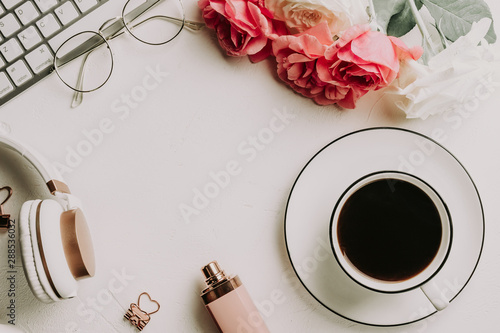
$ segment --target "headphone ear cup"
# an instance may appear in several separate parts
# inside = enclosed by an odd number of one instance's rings
[[[21,238],[21,249],[23,257],[24,267],[27,278],[34,295],[40,300],[44,302],[51,302],[74,297],[78,288],[77,283],[71,272],[67,261],[62,242],[61,227],[61,217],[64,211],[61,205],[54,200],[33,200],[35,201],[25,203],[22,208],[20,228]]]
[[[24,203],[21,208],[20,215],[20,236],[21,252],[24,271],[29,285],[34,295],[42,302],[49,303],[58,299],[51,289],[43,286],[49,285],[48,281],[42,282],[37,269],[42,267],[42,263],[38,253],[36,233],[31,234],[31,227],[32,221],[36,221],[36,208],[41,201],[42,200],[32,200]],[[45,274],[41,277],[46,279]],[[33,246],[34,243],[36,247]]]
[[[44,200],[39,203],[37,207],[31,207],[35,212],[35,223],[31,223],[31,233],[35,232],[38,236],[38,252],[42,259],[43,267],[37,267],[39,276],[44,275],[49,283],[47,286],[41,278],[43,288],[50,287],[56,296],[56,300],[71,298],[77,296],[78,285],[76,280],[70,269],[69,262],[64,250],[62,230],[62,218],[64,210],[62,206],[55,200]]]

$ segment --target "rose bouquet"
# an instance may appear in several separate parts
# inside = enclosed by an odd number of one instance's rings
[[[248,56],[253,63],[272,57],[276,60],[278,77],[296,92],[315,101],[319,105],[335,104],[344,108],[354,108],[358,100],[369,92],[386,88],[390,92],[401,97],[396,104],[410,116],[426,117],[428,111],[421,112],[417,109],[427,100],[425,82],[435,83],[436,76],[445,78],[449,73],[434,73],[442,70],[439,60],[432,60],[448,48],[455,54],[459,45],[465,45],[464,38],[475,48],[496,39],[491,20],[486,30],[484,21],[474,33],[475,22],[491,17],[488,6],[481,0],[198,0],[207,27],[215,30],[220,46],[231,56]],[[409,47],[400,39],[416,27],[420,30],[422,38],[417,45]],[[425,9],[432,22],[426,22],[420,13]],[[485,51],[478,51],[482,60],[486,59]],[[449,57],[445,54],[441,59]]]

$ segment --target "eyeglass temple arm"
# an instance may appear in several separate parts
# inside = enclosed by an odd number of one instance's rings
[[[189,30],[197,31],[201,30],[205,25],[204,23],[187,20],[185,20],[184,26],[187,28],[191,29]]]
[[[92,53],[88,52],[85,56],[80,67],[77,80],[76,87],[77,90],[73,93],[73,97],[71,105],[72,109],[77,107],[82,103],[83,99],[83,94],[81,91],[83,87],[83,83],[84,79],[85,69],[89,55]]]
[[[205,25],[204,23],[188,20],[184,20],[168,16],[162,16],[159,18],[162,18],[168,21],[172,22],[176,24],[182,25],[187,28],[193,31],[198,31],[202,29]]]
[[[162,15],[156,15],[158,16],[154,16],[146,18],[146,19],[135,24],[131,27],[132,29],[137,27],[151,20],[158,19],[163,19],[174,23],[182,26],[192,31],[198,31],[205,27],[205,24],[200,22],[193,21],[180,19]],[[110,37],[110,39],[113,39],[120,36],[126,32],[122,30]]]
[[[135,28],[151,20],[162,19],[187,28],[194,31],[198,31],[205,27],[205,24],[200,22],[193,21],[182,19],[172,17],[163,15],[158,15],[150,17],[149,17],[144,20],[137,23],[130,28]],[[118,36],[119,35],[123,33],[121,31],[121,33],[117,35]],[[113,38],[116,37],[116,36],[111,37]]]

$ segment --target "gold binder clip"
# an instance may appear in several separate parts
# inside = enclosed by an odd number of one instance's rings
[[[139,329],[141,332],[148,323],[149,323],[150,319],[150,315],[151,315],[159,311],[161,305],[155,300],[151,299],[151,296],[146,292],[142,292],[139,296],[137,303],[138,304],[132,303],[127,311],[124,316],[128,320],[129,320],[131,324]],[[149,301],[157,305],[157,309],[154,311],[148,313],[140,308],[140,303],[142,295],[146,295],[149,299]]]
[[[12,188],[8,186],[3,186],[5,187],[0,188],[0,192],[4,190],[8,190],[8,195],[4,201],[0,204],[0,229],[8,229],[10,225],[10,214],[5,214],[3,209],[3,205],[9,200],[12,195]]]

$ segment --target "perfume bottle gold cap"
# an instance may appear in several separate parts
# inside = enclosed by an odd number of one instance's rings
[[[213,261],[208,264],[202,268],[202,271],[206,279],[206,284],[209,285],[209,286],[221,281],[227,279],[227,278],[224,272],[220,267],[217,262],[218,261]]]
[[[234,290],[242,285],[241,281],[238,276],[226,276],[225,272],[221,269],[217,262],[218,261],[212,261],[201,269],[206,279],[205,281],[207,288],[203,290],[201,295],[206,304],[207,304],[225,295]]]

